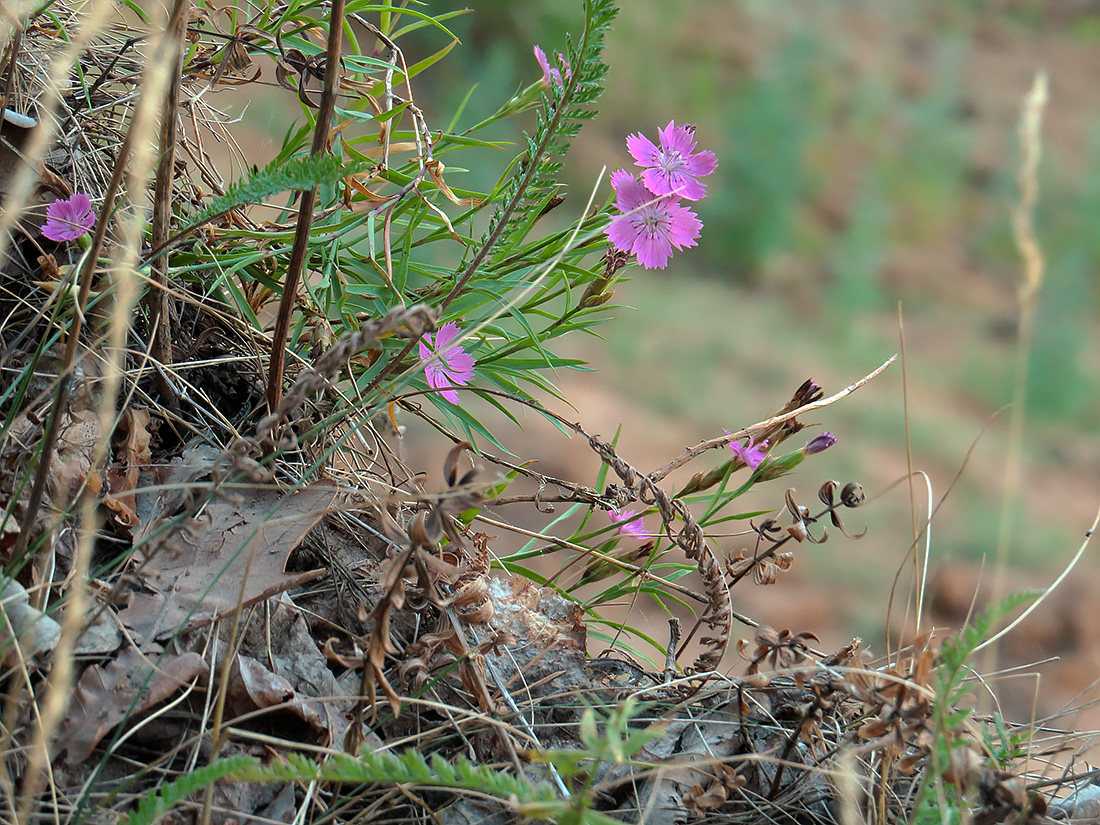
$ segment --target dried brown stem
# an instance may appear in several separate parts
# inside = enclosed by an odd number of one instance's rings
[[[307,255],[317,191],[316,187],[302,192],[295,234],[272,340],[267,392],[268,408],[273,411],[278,407],[282,396],[282,384],[285,359],[285,349],[298,288]],[[334,112],[342,42],[342,32],[345,4],[344,0],[333,0],[330,11],[325,73],[321,98],[311,150],[311,156],[319,156],[326,148],[329,129]]]
[[[719,560],[707,544],[703,531],[682,501],[675,500],[649,477],[643,476],[615,453],[613,447],[593,436],[589,438],[589,445],[616,474],[638,500],[657,507],[667,534],[697,566],[702,579],[708,605],[699,620],[709,627],[714,635],[699,640],[708,648],[698,655],[689,671],[697,673],[711,671],[717,667],[727,647],[732,627],[732,599]],[[672,535],[672,526],[679,519],[684,525],[676,535]]]
[[[680,467],[709,450],[721,447],[746,436],[750,436],[810,412],[833,404],[861,387],[879,375],[896,360],[897,355],[893,355],[874,371],[835,394],[819,401],[805,405],[733,433],[705,441],[688,449],[668,463],[647,475],[650,480],[658,482]]]
[[[162,109],[159,146],[160,155],[156,171],[151,232],[151,243],[156,248],[168,240],[171,224],[176,150],[178,138],[178,116],[182,75],[182,41],[185,30],[185,3],[176,3],[166,29],[165,40],[169,53],[166,57],[174,63]],[[150,332],[150,354],[161,366],[174,364],[172,317],[169,307],[168,278],[168,255],[155,258],[151,263],[152,279],[145,300]],[[178,396],[172,383],[163,369],[158,369],[155,374],[155,381],[163,403],[171,409],[178,409]]]

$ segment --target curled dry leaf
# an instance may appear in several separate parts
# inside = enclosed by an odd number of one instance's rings
[[[794,558],[793,553],[774,553],[758,556],[748,556],[745,550],[741,550],[734,556],[727,559],[726,568],[731,585],[742,579],[752,569],[755,583],[762,586],[774,584],[777,580],[779,572],[789,570],[793,564]]]
[[[775,669],[790,667],[809,658],[809,641],[820,641],[815,634],[807,631],[795,634],[788,629],[777,632],[772,628],[761,625],[754,639],[755,646],[750,664],[746,671],[747,676],[757,673],[761,664],[766,661]],[[739,651],[744,657],[749,645],[741,640],[738,645]]]
[[[142,467],[150,464],[152,460],[150,445],[152,436],[150,430],[151,419],[149,411],[129,408],[121,416],[116,432],[122,436],[116,448],[116,462],[106,471],[107,489],[103,502],[120,526],[129,530],[139,524],[134,493],[138,486]]]
[[[243,715],[258,710],[269,709],[287,714],[304,722],[313,732],[313,740],[320,740],[320,744],[328,744],[329,726],[318,710],[303,701],[289,681],[281,675],[274,673],[258,661],[249,656],[238,655],[233,664],[228,687],[228,708],[233,715]],[[286,723],[279,723],[280,735],[287,739],[296,738],[285,731]]]
[[[701,784],[693,784],[683,795],[683,805],[688,812],[696,816],[703,816],[707,813],[721,807],[728,800],[728,791],[725,786],[719,783],[714,783],[706,791]]]

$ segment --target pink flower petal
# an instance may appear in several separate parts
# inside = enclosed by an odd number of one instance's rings
[[[621,512],[613,508],[608,513],[609,518],[616,526],[616,531],[619,535],[640,540],[649,538],[653,536],[645,530],[643,516],[635,516],[635,512],[632,508]]]
[[[543,76],[542,81],[544,85],[549,86],[551,82],[550,67],[545,53],[540,46],[534,44],[533,49],[534,55],[543,72]]]
[[[78,239],[87,233],[95,224],[96,216],[92,209],[90,197],[86,193],[78,192],[67,199],[54,201],[47,208],[47,220],[42,229],[42,234],[48,239],[59,242]]]
[[[676,126],[674,119],[665,127],[658,130],[660,147],[639,133],[627,137],[627,146],[638,165],[644,168],[643,182],[656,195],[673,195],[690,200],[698,200],[706,195],[706,186],[695,178],[712,173],[718,165],[714,153],[707,151],[695,152],[696,143],[693,130],[685,126]]]
[[[461,332],[456,322],[447,322],[441,326],[435,335],[425,334],[418,343],[418,349],[428,385],[452,403],[458,405],[459,397],[454,387],[467,385],[472,380],[476,359],[464,351],[457,342],[461,337]]]
[[[651,141],[640,133],[627,136],[626,141],[628,150],[638,164],[644,166],[650,166],[656,163],[659,152],[658,147]]]

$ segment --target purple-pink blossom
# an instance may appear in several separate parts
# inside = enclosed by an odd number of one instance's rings
[[[677,196],[657,196],[628,172],[621,170],[612,173],[611,181],[616,194],[616,207],[622,214],[612,219],[606,231],[613,245],[619,250],[635,254],[644,268],[664,269],[674,249],[695,246],[703,224],[690,209],[679,204]]]
[[[696,146],[693,129],[687,126],[676,126],[673,120],[666,127],[658,130],[659,147],[640,133],[628,136],[626,140],[628,149],[638,165],[644,168],[642,179],[646,187],[656,195],[675,195],[690,200],[699,200],[706,195],[706,185],[696,179],[708,175],[716,169],[717,163],[714,153],[709,151],[694,151]]]
[[[621,536],[642,540],[653,537],[645,529],[643,517],[641,515],[635,516],[635,509],[621,511],[613,507],[608,514],[610,519],[616,526],[616,532]]]
[[[42,234],[48,239],[59,242],[74,240],[83,236],[95,225],[96,215],[92,209],[90,196],[78,191],[68,199],[55,201],[47,207],[47,220],[42,229]]]
[[[553,83],[560,89],[564,89],[564,80],[571,79],[571,67],[562,54],[558,53],[557,58],[562,68],[551,67],[546,54],[540,46],[534,45],[533,50],[535,57],[541,68],[543,73],[542,83],[549,88]]]
[[[769,445],[766,439],[758,443],[750,438],[747,443],[743,445],[735,441],[729,444],[731,451],[747,465],[755,471],[763,461],[766,456]],[[729,434],[728,430],[724,431]]]
[[[424,335],[419,342],[419,352],[428,385],[439,392],[442,396],[453,404],[459,404],[459,397],[454,387],[468,384],[472,379],[476,359],[464,351],[455,341],[462,336],[456,322],[447,322],[441,326],[434,336],[430,333]]]

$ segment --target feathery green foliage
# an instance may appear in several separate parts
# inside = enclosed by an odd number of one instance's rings
[[[302,755],[292,754],[284,761],[262,766],[254,764],[237,772],[235,778],[246,781],[263,782],[280,780],[291,781],[314,781],[357,784],[376,783],[443,788],[481,793],[506,801],[513,798],[522,803],[543,803],[556,799],[554,791],[545,783],[533,784],[520,777],[484,765],[476,765],[462,755],[452,762],[435,753],[428,757],[414,748],[399,753],[377,752],[365,747],[359,755],[335,754],[320,763]]]
[[[150,825],[174,806],[190,795],[218,781],[241,773],[248,767],[257,763],[255,758],[247,756],[235,756],[219,760],[188,772],[165,784],[142,798],[136,810],[122,820],[122,825]]]
[[[535,221],[559,190],[557,175],[561,168],[561,159],[568,151],[571,141],[585,121],[597,114],[591,106],[602,93],[607,67],[601,58],[605,34],[619,10],[610,0],[585,0],[585,27],[579,43],[568,54],[571,70],[561,89],[552,82],[546,93],[550,105],[539,113],[534,135],[527,138],[527,148],[502,199],[504,205],[495,214],[485,241],[489,245],[494,235],[499,233],[492,256],[492,264],[501,266],[508,256],[514,254]]]
[[[214,199],[202,210],[188,219],[192,225],[198,225],[239,206],[262,203],[271,196],[285,192],[306,190],[325,185],[334,185],[342,179],[363,170],[367,164],[344,161],[338,157],[330,155],[314,156],[297,156],[283,162],[275,161],[245,178],[231,184],[223,195]]]

